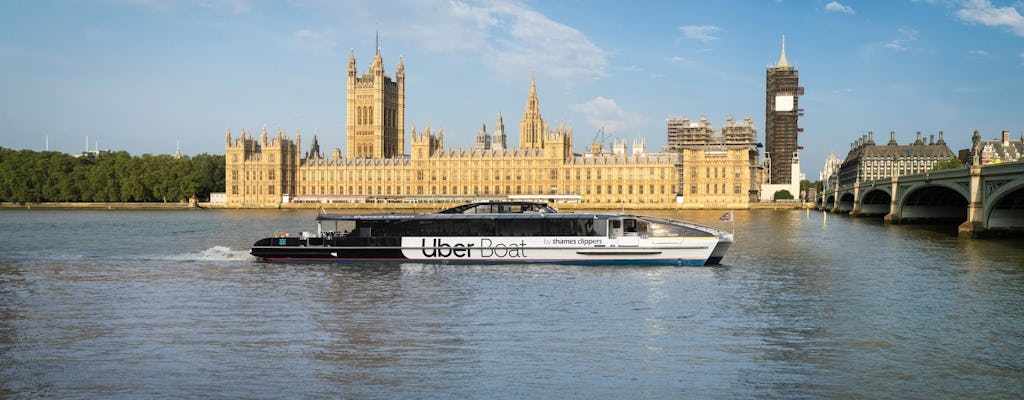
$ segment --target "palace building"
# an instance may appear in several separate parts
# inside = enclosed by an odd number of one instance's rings
[[[443,129],[434,131],[427,124],[421,132],[411,127],[409,153],[405,154],[405,70],[400,58],[395,79],[386,75],[379,47],[367,74],[358,75],[354,53],[350,54],[348,65],[346,145],[345,157],[337,148],[327,157],[321,151],[315,135],[305,155],[301,151],[301,133],[292,139],[280,130],[270,137],[264,129],[258,138],[243,130],[236,138],[228,131],[226,137],[226,203],[239,206],[273,206],[291,202],[457,202],[488,199],[523,198],[587,203],[594,207],[676,203],[682,155],[678,152],[647,153],[643,141],[636,141],[628,154],[624,141],[616,141],[610,152],[597,142],[584,154],[573,153],[573,126],[549,126],[541,116],[536,80],[532,78],[525,111],[521,120],[519,148],[507,148],[504,124],[499,114],[492,133],[487,133],[485,124],[475,138],[475,147],[468,149],[445,149]],[[721,174],[733,173],[723,166]],[[722,192],[735,189],[715,187]]]
[[[668,149],[681,155],[681,173],[679,177],[680,199],[683,208],[748,208],[750,202],[758,202],[760,173],[756,143],[757,132],[751,117],[747,116],[742,123],[736,123],[732,117],[727,117],[726,124],[719,130],[714,129],[706,117],[701,117],[699,121],[675,117],[668,119]]]

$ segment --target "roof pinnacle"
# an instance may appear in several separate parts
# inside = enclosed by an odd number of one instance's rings
[[[782,49],[780,58],[777,67],[780,68],[788,68],[789,66],[788,62],[786,58],[785,47],[785,37],[783,34],[782,39]]]

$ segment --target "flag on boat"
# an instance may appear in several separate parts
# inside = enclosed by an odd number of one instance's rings
[[[326,214],[326,210],[321,206],[318,210],[317,215],[318,217],[323,215]]]
[[[729,211],[725,213],[720,217],[720,221],[726,222],[731,221],[732,221],[733,217],[733,215],[732,211]]]

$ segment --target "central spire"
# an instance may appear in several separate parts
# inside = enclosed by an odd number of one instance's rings
[[[788,62],[786,58],[785,47],[785,37],[783,34],[782,39],[782,49],[780,58],[777,67],[780,68],[789,68],[789,66]]]
[[[544,145],[544,136],[545,126],[539,108],[539,101],[536,88],[535,77],[535,73],[531,73],[531,87],[527,102],[527,107],[522,117],[520,128],[520,149],[524,150],[539,149],[543,149]]]

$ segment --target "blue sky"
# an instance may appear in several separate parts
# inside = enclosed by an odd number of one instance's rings
[[[582,152],[602,127],[608,136],[624,139],[645,138],[650,151],[666,144],[665,119],[671,116],[707,117],[718,128],[728,116],[754,118],[760,137],[764,138],[765,67],[778,61],[783,34],[789,62],[797,68],[806,94],[800,98],[804,173],[814,181],[829,151],[843,158],[854,140],[870,130],[885,142],[894,130],[900,143],[911,142],[917,130],[926,136],[942,131],[953,152],[969,146],[972,130],[980,129],[984,138],[996,138],[1004,128],[1019,140],[1024,122],[1024,2],[991,0],[873,1],[529,1],[517,2],[400,0],[383,2],[206,0],[10,1],[0,2],[0,146],[42,150],[48,137],[49,149],[76,153],[91,145],[138,154],[173,153],[178,142],[184,154],[223,154],[225,132],[285,130],[292,137],[301,130],[305,144],[316,132],[322,148],[344,148],[345,73],[349,52],[354,52],[360,74],[367,70],[374,53],[377,25],[387,75],[393,76],[399,56],[403,57],[407,73],[406,127],[445,129],[445,147],[469,148],[482,123],[491,131],[498,113],[502,113],[510,143],[518,143],[518,125],[525,108],[531,74],[535,72],[542,115],[550,125],[573,124],[575,149]]]

